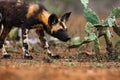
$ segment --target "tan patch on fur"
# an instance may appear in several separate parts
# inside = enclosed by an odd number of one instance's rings
[[[17,2],[16,5],[17,6],[21,6],[21,2]]]
[[[44,9],[42,12],[38,14],[38,19],[44,23],[44,24],[48,26],[48,19],[50,15],[51,14],[46,11]]]
[[[29,7],[28,12],[26,16],[27,18],[31,17],[34,13],[36,11],[39,9],[39,5],[35,4],[31,4]]]

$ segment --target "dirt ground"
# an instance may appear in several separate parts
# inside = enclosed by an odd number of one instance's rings
[[[120,68],[97,68],[85,67],[90,63],[76,63],[80,65],[78,66],[71,66],[73,67],[67,66],[63,66],[63,65],[61,66],[53,64],[36,64],[38,65],[31,64],[33,65],[26,63],[22,63],[24,64],[16,64],[18,65],[12,64],[5,64],[7,65],[3,67],[0,67],[0,80],[69,80],[67,79],[72,80],[120,80]]]
[[[73,63],[77,65],[79,64],[79,66],[67,66],[63,65],[49,64],[31,64],[27,63],[17,64],[11,64],[15,62],[10,63],[9,61],[5,61],[5,65],[0,67],[0,80],[69,80],[67,79],[72,80],[120,80],[120,68],[95,68],[88,66],[91,65],[93,64],[90,63]],[[92,65],[96,64],[97,63],[92,63],[94,64]],[[106,63],[109,64],[113,64],[111,63]],[[69,64],[71,63],[67,63],[65,64]],[[98,62],[97,64],[99,64]],[[114,65],[116,65],[115,63]]]
[[[43,54],[41,54],[42,52],[38,54],[39,53],[30,53],[33,55],[34,59],[32,60],[26,60],[22,58],[22,50],[20,49],[16,50],[18,51],[14,50],[9,50],[9,52],[11,55],[12,56],[11,59],[0,59],[0,80],[120,80],[120,63],[118,62],[111,61],[107,62],[108,61],[102,62],[87,61],[83,62],[81,61],[79,62],[75,56],[77,49],[73,50],[70,51],[65,51],[62,48],[60,51],[63,51],[65,52],[62,54],[63,52],[60,52],[60,55],[63,56],[64,56],[64,58],[58,59],[54,59],[52,63],[47,63],[43,61]],[[55,49],[57,50],[54,50],[59,52],[59,50]],[[69,52],[69,56],[68,53],[68,52]]]

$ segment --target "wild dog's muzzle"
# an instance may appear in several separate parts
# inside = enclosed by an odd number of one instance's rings
[[[56,37],[57,38],[62,41],[66,42],[71,39],[70,38],[68,35],[66,30],[63,30],[61,29],[55,32],[53,32],[52,36]]]

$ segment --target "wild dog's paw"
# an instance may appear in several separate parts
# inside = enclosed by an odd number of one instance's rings
[[[9,54],[4,54],[2,58],[3,59],[10,59],[11,55]]]
[[[46,57],[46,55],[43,59],[44,62],[47,63],[52,63],[53,61],[50,57]]]
[[[60,55],[51,53],[48,53],[48,56],[51,58],[56,59],[60,59],[62,57]]]
[[[33,59],[32,55],[28,54],[25,54],[24,57],[24,59],[27,59],[32,60]]]
[[[60,59],[62,57],[60,55],[52,53],[49,49],[46,49],[45,51],[45,55],[50,58],[53,59]]]

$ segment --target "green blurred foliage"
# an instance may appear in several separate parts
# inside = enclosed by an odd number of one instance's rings
[[[7,40],[16,40],[18,37],[18,33],[19,29],[17,28],[13,28],[10,32],[7,38]]]
[[[85,8],[84,11],[84,16],[88,23],[89,22],[93,24],[99,24],[99,19],[97,15],[93,10],[89,8]]]
[[[84,7],[85,8],[87,8],[89,1],[90,0],[80,0]]]

